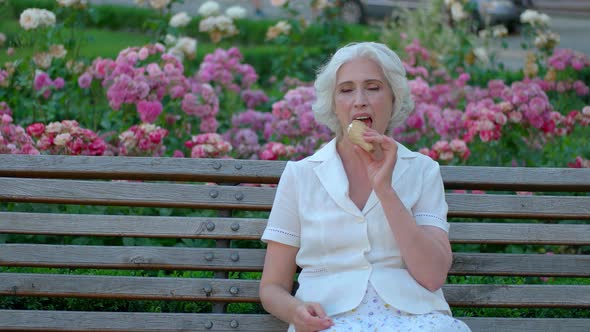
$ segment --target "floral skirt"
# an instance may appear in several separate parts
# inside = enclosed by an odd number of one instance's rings
[[[335,325],[323,331],[338,332],[348,331],[357,332],[388,332],[399,331],[407,332],[411,331],[430,332],[470,332],[469,327],[463,322],[443,313],[435,312],[424,314],[409,314],[396,309],[383,301],[369,282],[366,293],[360,305],[356,308],[350,311],[333,316],[332,319]]]

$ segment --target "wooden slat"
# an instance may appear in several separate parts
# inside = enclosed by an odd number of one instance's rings
[[[529,223],[474,223],[452,222],[450,227],[449,238],[452,243],[476,243],[499,244],[536,244],[540,245],[544,244],[567,245],[590,245],[590,224],[551,224]]]
[[[172,207],[189,208],[234,209],[269,210],[274,198],[275,189],[264,187],[222,186],[187,184],[94,181],[0,178],[0,201],[27,202],[67,204],[140,206],[153,207]]]
[[[57,214],[0,212],[0,233],[17,234],[88,236],[142,237],[165,238],[196,238],[227,239],[246,239],[255,240],[260,239],[266,225],[266,219],[244,218],[177,217],[116,215]]]
[[[476,166],[441,166],[441,171],[446,189],[470,189],[493,190],[536,191],[582,191],[586,192],[590,191],[590,169],[557,168],[535,167],[498,167]]]
[[[121,179],[154,180],[197,181],[237,183],[243,182],[262,183],[277,183],[286,163],[283,161],[235,160],[178,158],[110,157],[63,156],[43,155],[38,156],[10,155],[0,155],[0,176],[19,177],[33,177],[83,179]],[[462,166],[441,166],[441,172],[447,189],[517,190],[522,191],[590,191],[590,169],[554,168]]]
[[[590,286],[567,285],[482,285],[455,284],[443,286],[443,291],[450,306],[473,307],[549,307],[574,308],[590,308]]]
[[[135,313],[113,312],[79,312],[55,311],[0,310],[0,329],[4,331],[84,331],[129,332],[163,332],[208,331],[233,332],[238,329],[230,327],[232,319],[239,323],[239,331],[280,332],[285,332],[288,325],[269,315],[241,314],[204,314],[182,313]],[[543,332],[587,332],[590,325],[590,319],[560,318],[491,318],[457,317],[467,323],[474,332],[506,332],[510,331]],[[213,323],[209,330],[204,326],[209,322]]]
[[[590,319],[562,318],[507,318],[485,317],[460,317],[460,319],[466,323],[470,327],[473,332],[512,332],[516,331],[531,332],[587,332],[590,325]]]
[[[590,219],[590,196],[577,197],[567,196],[530,196],[475,194],[447,194],[446,199],[449,206],[448,217],[480,217],[513,218],[556,219]]]
[[[487,275],[510,276],[531,276],[590,277],[590,255],[553,255],[531,254],[497,254],[475,253],[453,253],[453,264],[449,273],[453,275]]]
[[[0,233],[13,234],[91,236],[143,237],[164,238],[199,238],[259,240],[266,225],[266,219],[241,218],[171,217],[147,216],[110,215],[53,214],[13,212],[0,212]],[[452,222],[449,237],[452,243],[518,244],[590,245],[590,224],[550,224],[528,223],[476,223]]]
[[[192,248],[166,247],[136,247],[40,245],[36,244],[1,244],[0,249],[0,265],[5,266],[69,268],[97,268],[142,269],[193,270],[231,271],[261,271],[263,266],[265,251],[261,249]],[[530,254],[454,253],[454,262],[449,274],[456,275],[503,275],[590,277],[590,255],[552,255]]]
[[[224,271],[260,271],[264,260],[265,250],[261,249],[190,248],[174,247],[151,247],[129,246],[124,247],[102,246],[76,246],[21,244],[2,244],[0,248],[0,264],[6,266],[66,267],[88,268],[127,269],[199,270]]]
[[[42,178],[89,179],[162,180],[231,183],[277,183],[286,163],[285,161],[235,160],[198,158],[171,158],[163,157],[159,158],[151,157],[68,156],[50,155],[27,156],[23,155],[0,155],[0,176]]]
[[[259,302],[258,290],[259,280],[172,278],[57,275],[0,273],[0,295],[58,297],[108,298],[125,299],[212,301],[251,302]],[[531,307],[590,308],[590,285],[485,285],[451,284],[443,287],[445,297],[451,306],[490,307]],[[205,287],[211,287],[211,296],[206,296]]]
[[[274,199],[275,189],[266,187],[232,186],[219,186],[161,183],[116,182],[6,178],[0,178],[0,201],[79,204],[171,207],[235,209],[269,210]],[[446,198],[449,206],[449,217],[488,217],[511,218],[573,219],[590,219],[590,196],[569,197],[555,196],[530,196],[475,194],[447,194]]]
[[[239,331],[275,332],[287,331],[287,325],[270,315],[262,314],[205,314],[183,313],[154,313],[100,312],[37,311],[15,310],[0,310],[0,331],[43,331],[48,332],[67,331],[71,332],[88,331],[127,332],[171,332],[204,331],[234,332]],[[232,320],[238,323],[238,327],[232,327]],[[211,324],[208,329],[207,324]]]
[[[65,297],[149,300],[204,301],[243,302],[259,302],[258,288],[259,280],[199,278],[137,277],[114,276],[75,275],[39,274],[9,273],[0,273],[0,295],[9,296],[32,296]],[[211,288],[211,293],[206,292],[207,288]]]

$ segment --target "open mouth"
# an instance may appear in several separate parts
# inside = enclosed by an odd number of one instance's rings
[[[367,115],[362,115],[364,116],[359,116],[354,118],[353,120],[355,120],[362,121],[367,127],[372,128],[372,119],[371,117]]]

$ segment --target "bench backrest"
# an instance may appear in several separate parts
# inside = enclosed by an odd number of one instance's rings
[[[58,310],[19,310],[18,306],[0,310],[0,330],[80,331],[94,329],[105,331],[175,331],[198,330],[233,331],[278,331],[286,329],[286,325],[264,313],[259,305],[252,313],[240,313],[240,303],[259,303],[257,273],[262,270],[265,251],[258,241],[266,224],[266,216],[271,207],[277,182],[286,162],[205,159],[44,156],[0,155],[0,220],[0,271],[0,295],[17,297],[66,298],[193,302],[206,313],[144,312],[102,312],[94,309],[82,312]],[[450,276],[473,276],[473,281],[449,282],[444,287],[445,296],[452,307],[543,308],[590,308],[590,256],[582,254],[497,253],[494,245],[525,244],[532,246],[561,245],[579,252],[590,243],[590,169],[470,167],[448,166],[441,169],[448,195],[451,243],[481,245],[481,252],[470,252],[468,246],[456,246]],[[590,319],[570,318],[477,318],[465,317],[465,321],[476,331],[500,330],[549,331],[555,330],[584,331],[590,324]],[[513,276],[575,278],[573,282],[553,284],[501,282],[482,283],[480,276]],[[483,190],[487,193],[459,193],[452,190]],[[112,271],[126,271],[119,276]],[[536,192],[531,195],[516,192]]]

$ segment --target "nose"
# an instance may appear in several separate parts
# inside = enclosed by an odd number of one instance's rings
[[[355,94],[354,99],[354,107],[357,108],[363,108],[367,106],[367,99],[365,94],[363,90],[362,89],[358,89]]]

